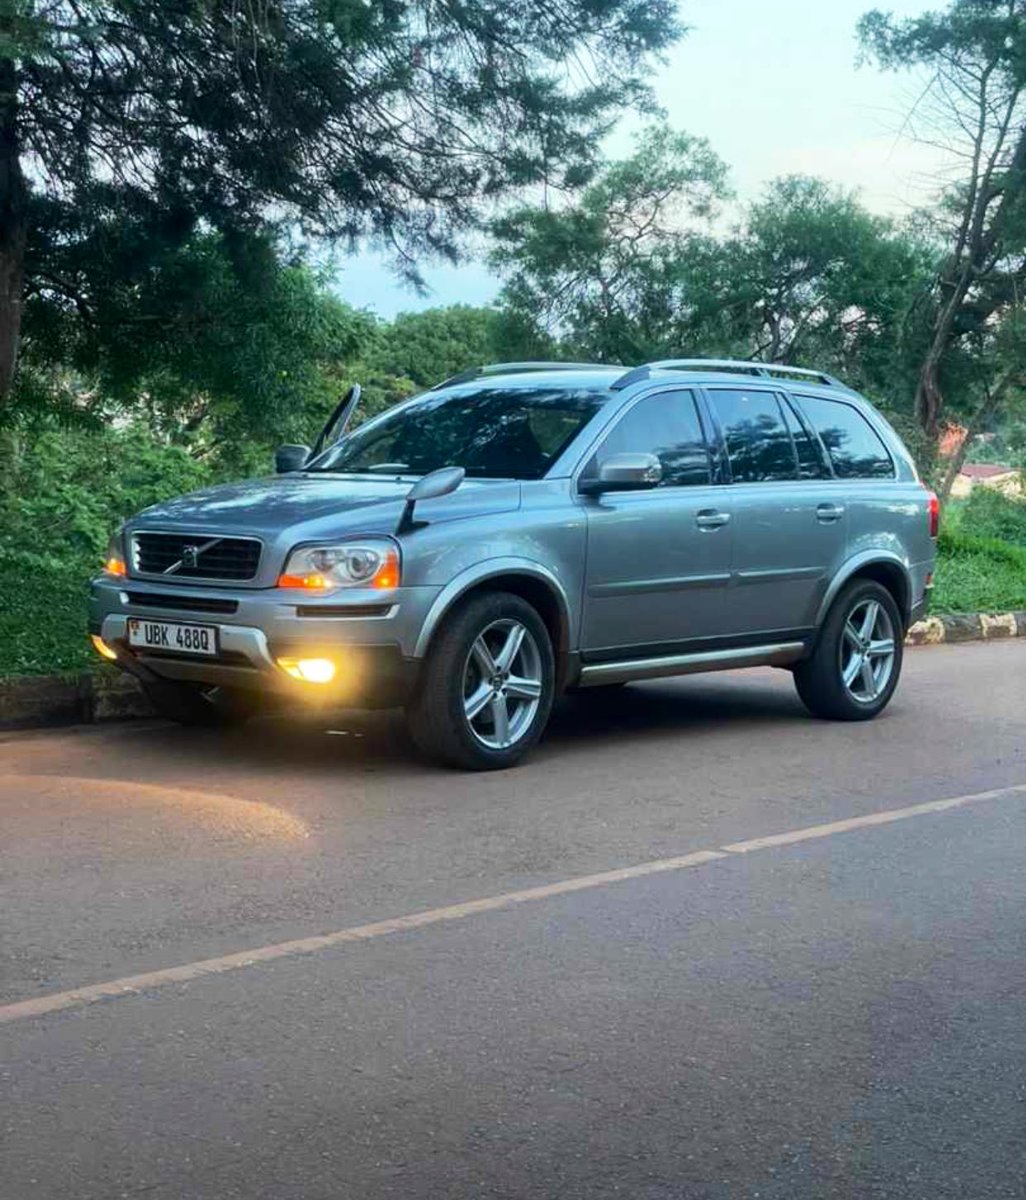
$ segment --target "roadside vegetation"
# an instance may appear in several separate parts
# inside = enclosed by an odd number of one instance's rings
[[[146,0],[39,5],[20,0],[0,25],[0,673],[39,672],[88,664],[82,617],[86,587],[118,522],[152,501],[196,486],[268,471],[276,443],[309,442],[346,385],[363,385],[358,421],[472,364],[539,358],[635,363],[662,357],[728,356],[829,369],[869,395],[909,441],[925,477],[945,495],[971,447],[1020,467],[1026,463],[1026,170],[1026,5],[953,0],[944,11],[905,21],[869,12],[857,30],[863,56],[885,69],[921,71],[930,95],[915,113],[923,135],[961,151],[964,175],[939,188],[935,203],[901,222],[880,217],[825,179],[779,178],[744,205],[733,194],[729,167],[707,142],[654,120],[623,161],[601,159],[602,134],[624,108],[653,114],[645,82],[657,54],[681,35],[673,4],[566,0],[550,19],[525,0],[455,6],[293,5],[272,20],[260,6],[185,6],[170,20]],[[965,506],[947,505],[934,610],[1026,608],[1026,505],[978,489]],[[364,236],[393,249],[395,270],[415,283],[421,262],[484,255],[505,284],[493,307],[440,307],[383,321],[351,301],[361,289],[346,273],[345,249]],[[937,451],[951,424],[967,433],[948,459]]]
[[[995,490],[977,487],[966,502],[950,504],[945,512],[939,545],[939,557],[932,607],[937,613],[1026,611],[1026,500],[1008,497]]]

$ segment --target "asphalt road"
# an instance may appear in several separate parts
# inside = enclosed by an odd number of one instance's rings
[[[614,698],[565,700],[541,749],[520,770],[487,776],[446,773],[418,762],[392,714],[257,723],[230,735],[181,730],[155,722],[0,737],[2,984],[0,988],[0,1195],[3,1199],[308,1200],[519,1197],[531,1200],[850,1197],[989,1200],[1026,1194],[1026,641],[912,651],[893,707],[876,723],[847,727],[807,719],[784,672],[758,671],[631,687]],[[32,1003],[84,987],[209,960],[213,965],[93,1004],[68,996],[62,1011],[33,1015]],[[357,935],[244,966],[223,956],[367,925]],[[423,922],[375,923],[442,908]],[[951,808],[913,806],[971,796]],[[583,879],[630,866],[621,878]]]

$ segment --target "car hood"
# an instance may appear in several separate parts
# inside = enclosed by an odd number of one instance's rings
[[[409,479],[320,475],[289,474],[206,488],[148,507],[129,523],[134,528],[173,528],[259,535],[269,542],[287,534],[296,541],[350,533],[393,532],[413,481]],[[436,522],[517,509],[521,500],[519,482],[467,480],[454,494],[417,504],[417,517]]]

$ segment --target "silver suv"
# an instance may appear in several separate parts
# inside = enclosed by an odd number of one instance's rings
[[[96,649],[136,676],[159,712],[188,725],[241,721],[281,697],[354,707],[404,706],[414,739],[430,756],[460,767],[483,769],[511,766],[540,738],[560,691],[611,688],[637,680],[756,665],[790,669],[804,704],[817,716],[848,720],[871,719],[887,705],[899,680],[904,630],[925,610],[934,564],[938,509],[898,436],[865,400],[828,374],[739,362],[682,360],[625,368],[574,364],[503,364],[469,371],[345,433],[358,391],[341,404],[313,450],[292,446],[278,450],[276,476],[203,490],[147,509],[126,523],[112,543],[104,573],[91,584],[90,627]]]

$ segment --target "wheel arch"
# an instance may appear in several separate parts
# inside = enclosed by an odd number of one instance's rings
[[[895,599],[904,627],[908,625],[911,609],[912,585],[908,565],[897,556],[877,551],[869,551],[848,562],[833,581],[824,598],[817,616],[816,628],[820,628],[835,599],[842,589],[855,579],[869,579],[879,583],[888,590]]]
[[[488,591],[506,591],[522,597],[537,610],[550,635],[556,660],[557,676],[557,691],[562,688],[567,673],[572,633],[569,600],[562,584],[552,572],[540,564],[527,560],[510,558],[491,560],[463,573],[450,582],[434,601],[426,617],[415,646],[415,658],[422,660],[427,654],[436,634],[453,607],[473,594]]]

